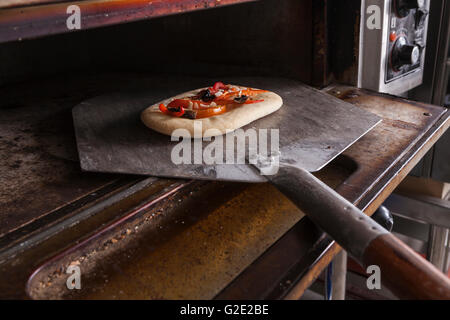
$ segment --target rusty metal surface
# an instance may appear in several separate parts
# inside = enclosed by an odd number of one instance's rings
[[[334,86],[324,90],[354,104],[380,115],[384,119],[382,123],[343,153],[348,168],[352,162],[356,165],[355,171],[341,184],[335,190],[370,215],[377,209],[414,166],[450,126],[450,116],[444,108],[409,101],[399,98],[344,86]],[[294,250],[302,245],[297,234],[303,230],[305,222],[301,221],[273,247],[261,257],[247,270],[217,296],[221,299],[244,299],[248,297],[258,299],[270,297],[281,298],[289,293],[290,298],[300,298],[304,292],[341,249],[327,236],[312,247],[312,251],[319,247],[324,249],[318,253],[298,257],[284,254],[287,251]],[[274,259],[283,260],[278,267],[277,272],[284,275],[268,281],[267,286],[273,285],[272,290],[261,290],[260,285],[250,286],[246,283],[254,283],[274,270],[271,263]],[[329,171],[321,178],[324,182],[333,174]],[[273,286],[277,282],[281,286]]]
[[[199,194],[194,190],[189,194],[189,198],[167,208],[165,214],[175,217],[173,221],[146,230],[145,226],[139,225],[140,235],[131,235],[128,243],[111,240],[116,247],[105,255],[98,253],[101,244],[108,241],[111,237],[106,237],[96,242],[91,250],[79,250],[68,259],[62,259],[56,263],[44,266],[31,282],[30,293],[33,298],[138,299],[210,299],[224,287],[292,226],[303,217],[302,213],[276,190],[268,184],[261,184],[249,186],[226,184],[221,187],[215,183],[215,187],[209,184],[209,191],[202,190]],[[76,264],[84,271],[84,287],[75,295],[65,288],[65,275],[53,276],[60,266]],[[210,207],[217,202],[217,197],[231,199],[215,208]],[[136,228],[122,225],[118,232]],[[170,228],[178,228],[176,233],[169,232]],[[174,211],[185,211],[178,214]],[[267,197],[269,193],[274,197]]]
[[[196,10],[220,7],[233,4],[255,1],[255,0],[157,0],[150,1],[145,0],[91,0],[87,1],[74,1],[58,3],[38,5],[14,8],[7,8],[0,10],[0,43],[5,42],[35,37],[72,31],[67,28],[67,20],[69,16],[66,11],[69,4],[75,4],[80,8],[81,16],[81,29],[88,29],[103,26],[134,21]]]
[[[143,210],[148,212],[151,217],[146,217],[145,221],[151,219],[160,221],[168,218],[164,209],[173,203],[173,194],[189,185],[187,182],[149,178],[127,189],[123,193],[129,195],[124,197],[120,193],[111,195],[91,206],[85,206],[79,214],[63,220],[46,228],[41,228],[40,232],[27,238],[26,243],[35,242],[33,247],[23,250],[21,243],[16,244],[16,248],[23,251],[18,254],[13,253],[5,260],[5,252],[1,252],[0,271],[5,279],[10,281],[0,281],[0,298],[27,298],[26,285],[29,277],[35,268],[60,252],[66,253],[92,239],[103,230],[108,230],[117,223],[140,214]],[[100,245],[94,242],[98,251],[108,248],[112,241],[108,240],[106,244]],[[124,238],[129,233],[120,230],[119,237]],[[32,239],[44,235],[42,239]],[[91,214],[92,209],[96,210]],[[143,186],[138,186],[143,183]]]
[[[356,202],[364,207],[368,205],[370,197],[362,199],[382,177],[391,173],[390,169],[394,167],[404,155],[411,151],[419,140],[430,130],[437,121],[443,117],[448,117],[447,109],[441,107],[407,100],[397,97],[375,93],[370,91],[343,86],[337,86],[326,89],[329,93],[357,106],[370,111],[382,117],[383,121],[368,135],[361,138],[357,148],[349,148],[344,154],[350,158],[355,160],[364,171],[359,175],[354,175],[348,179],[342,187],[345,194],[352,189],[350,201]]]
[[[202,188],[189,189],[188,200],[184,194],[182,202],[177,197],[162,213],[167,217],[171,217],[171,222],[159,222],[152,220],[155,210],[145,214],[134,223],[125,222],[113,233],[105,235],[66,255],[60,255],[58,259],[44,264],[29,281],[29,292],[33,298],[135,299],[187,298],[191,299],[212,298],[298,221],[302,218],[303,214],[275,189],[268,184],[257,185],[208,183]],[[339,159],[336,163],[319,172],[318,176],[334,187],[338,185],[353,172],[354,166],[345,159]],[[79,265],[84,275],[83,290],[75,294],[67,290],[65,284],[65,274],[57,271],[71,264]],[[301,244],[302,248],[297,254],[303,257],[317,241],[321,241],[322,233],[307,223],[307,227],[300,230],[303,234],[300,238],[308,240]],[[306,259],[317,259],[319,247],[312,256]],[[107,253],[103,248],[106,244],[109,248]],[[124,231],[128,237],[123,238]]]
[[[305,222],[295,230],[303,235],[288,237],[292,247],[288,250],[298,250],[298,256],[282,254],[279,250],[271,253],[273,258],[282,259],[276,270],[281,277],[267,276],[274,270],[269,263],[258,269],[258,257],[289,230],[303,215],[272,187],[265,185],[245,186],[230,183],[227,188],[214,183],[206,183],[167,200],[159,206],[150,208],[132,221],[128,221],[70,254],[61,258],[60,263],[45,265],[30,284],[31,297],[74,298],[56,287],[63,281],[47,277],[60,270],[71,263],[87,267],[86,289],[79,298],[115,298],[212,297],[231,282],[237,288],[233,297],[279,297],[299,284],[299,295],[315,278],[338,251],[330,239],[320,239],[321,233],[316,229],[311,230]],[[434,129],[434,124],[444,116],[440,108],[419,104],[412,104],[397,98],[375,95],[352,88],[341,87],[332,89],[336,95],[380,115],[386,120],[345,152],[343,156],[318,173],[320,179],[337,189],[343,196],[371,212],[371,206],[383,191],[396,185],[393,177],[402,176],[414,156],[434,142],[440,134]],[[68,247],[83,236],[97,232],[87,225],[74,228],[67,234],[55,237],[1,265],[0,273],[12,281],[0,283],[4,297],[24,297],[26,293],[21,292],[30,273],[59,250]],[[261,282],[258,286],[251,286],[252,282],[240,280],[239,274],[251,264],[254,279]],[[121,211],[126,212],[136,206],[136,202],[129,199],[129,204],[116,207],[105,213],[104,217]],[[76,259],[86,255],[91,258],[81,261]],[[306,243],[291,243],[303,239]],[[195,193],[200,199],[190,198]]]
[[[322,230],[312,223],[308,217],[304,217],[247,268],[214,298],[231,300],[248,299],[282,299],[301,278],[309,283],[329,264],[330,260],[323,258],[325,254],[333,254],[336,250],[333,240],[325,234]],[[339,190],[340,185],[357,170],[356,164],[344,156],[341,156],[315,175],[334,189]]]
[[[125,222],[112,232],[89,243],[40,266],[29,282],[29,293],[34,299],[53,298],[115,299],[211,299],[218,293],[303,217],[302,213],[278,191],[268,184],[253,185],[229,183],[207,183],[201,188],[189,189],[188,199],[182,194],[182,201],[176,197],[162,213],[167,217],[171,217],[171,221],[159,222],[152,220],[155,210],[143,215],[135,222]],[[302,241],[295,256],[300,259],[303,274],[308,270],[309,263],[313,263],[330,244],[321,231],[308,222],[297,229],[295,238]],[[356,168],[345,159],[340,159],[317,174],[334,188],[343,182]],[[76,294],[65,287],[66,276],[61,270],[72,264],[80,266],[84,276],[83,289]],[[283,277],[281,273],[264,274],[266,281],[260,281],[261,273],[258,277],[259,287],[270,293],[269,279]],[[281,259],[273,268],[286,266]],[[247,297],[254,297],[254,293],[250,290]],[[311,251],[312,246],[317,246],[315,250]],[[103,249],[106,244],[108,251]]]
[[[70,110],[80,97],[75,93],[68,97],[66,92],[59,92],[60,96],[43,98],[46,90],[38,91],[24,86],[21,90],[9,91],[7,87],[1,90],[2,98],[0,105],[0,237],[13,230],[72,201],[76,200],[105,186],[114,182],[118,177],[110,175],[103,175],[88,173],[80,173]]]

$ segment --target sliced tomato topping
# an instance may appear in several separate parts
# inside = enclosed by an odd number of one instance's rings
[[[226,85],[221,82],[217,82],[213,85],[212,90],[214,92],[216,92],[221,89],[226,89],[227,87]]]
[[[172,101],[166,106],[174,108],[178,107],[182,107],[188,109],[190,106],[189,100],[185,99],[176,99]]]
[[[182,99],[175,99],[168,104],[168,108],[173,108],[182,107],[186,109],[191,109],[195,110],[202,109],[206,109],[210,108],[211,103],[213,102],[217,105],[214,101],[209,102],[205,102],[200,100]]]
[[[258,103],[265,100],[252,100],[251,97],[268,91],[264,90],[254,89],[251,88],[240,90],[234,87],[229,87],[221,82],[216,82],[213,87],[207,89],[213,94],[217,93],[220,89],[224,91],[222,95],[215,98],[211,101],[206,102],[202,100],[196,100],[200,97],[185,98],[181,99],[175,99],[166,106],[164,104],[160,104],[159,109],[165,114],[176,117],[182,117],[187,111],[185,110],[195,110],[196,114],[195,118],[197,119],[210,117],[221,114],[231,110],[235,107],[239,107],[241,105]]]

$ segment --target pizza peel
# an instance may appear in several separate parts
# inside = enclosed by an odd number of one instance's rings
[[[224,78],[222,82],[270,90],[283,97],[283,107],[275,113],[251,123],[243,128],[244,132],[267,132],[266,140],[278,133],[278,147],[271,153],[273,145],[269,143],[267,154],[240,164],[205,164],[203,152],[212,141],[188,140],[191,146],[189,163],[181,164],[174,163],[173,149],[181,143],[147,128],[140,122],[140,113],[148,106],[164,99],[195,88],[205,87],[213,84],[215,79],[171,77],[158,77],[142,81],[137,87],[112,94],[96,97],[81,103],[72,110],[81,168],[86,171],[136,174],[177,178],[249,182],[271,182],[346,250],[365,265],[376,264],[387,271],[382,276],[393,292],[404,297],[425,297],[431,291],[431,297],[450,297],[449,281],[428,263],[349,202],[310,173],[321,169],[381,121],[378,116],[294,80],[274,78]],[[279,164],[276,175],[261,175],[275,156]],[[408,268],[419,274],[426,276],[427,281],[416,282],[416,275],[403,272],[403,268]],[[222,136],[224,146],[223,163],[231,149]],[[253,148],[246,140],[246,150]],[[390,256],[394,252],[402,255]],[[236,146],[230,151],[236,153]]]

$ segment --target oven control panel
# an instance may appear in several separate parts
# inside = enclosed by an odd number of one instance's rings
[[[423,76],[423,70],[425,54],[430,0],[362,0],[359,66],[358,83],[360,87],[393,94],[401,94],[421,84]]]
[[[425,24],[429,13],[425,6],[425,0],[395,0],[391,2],[391,9],[389,15],[389,39],[387,49],[389,60],[386,66],[386,83],[402,77],[404,75],[421,68],[421,57],[425,48],[426,31]]]

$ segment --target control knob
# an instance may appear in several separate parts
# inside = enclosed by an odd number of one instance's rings
[[[395,44],[393,48],[391,57],[392,61],[392,66],[395,71],[399,71],[401,67],[408,65],[414,65],[418,63],[420,58],[420,50],[419,46],[408,43],[406,37],[399,37]]]
[[[425,3],[425,0],[397,0],[394,2],[395,6],[396,14],[401,18],[408,16],[408,15],[412,9],[418,9],[424,7]]]

